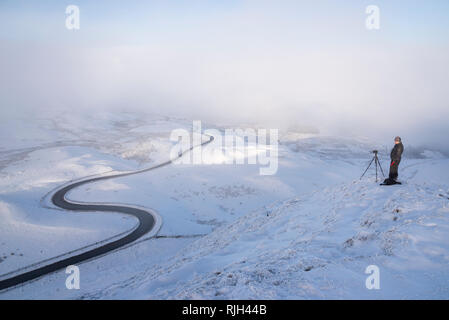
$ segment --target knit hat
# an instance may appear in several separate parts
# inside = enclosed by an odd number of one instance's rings
[[[396,136],[394,140],[397,141],[401,142],[401,137],[397,136]]]

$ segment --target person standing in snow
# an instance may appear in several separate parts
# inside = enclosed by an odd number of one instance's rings
[[[402,139],[398,136],[394,138],[395,144],[392,150],[390,155],[391,159],[389,178],[395,181],[398,177],[398,167],[401,160],[402,152],[403,154],[404,148],[401,140]]]

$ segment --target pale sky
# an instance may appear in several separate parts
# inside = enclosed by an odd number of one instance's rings
[[[26,110],[32,115],[45,107],[54,109],[71,107],[88,112],[94,109],[141,109],[190,117],[201,120],[224,121],[259,121],[271,127],[285,127],[298,124],[312,125],[329,134],[363,135],[382,140],[399,135],[415,144],[445,145],[449,127],[449,1],[376,1],[233,1],[16,1],[0,0],[0,100],[1,114]],[[65,26],[65,9],[70,3],[80,7],[80,30],[67,30]],[[368,31],[365,26],[367,5],[377,5],[380,10],[380,30]]]

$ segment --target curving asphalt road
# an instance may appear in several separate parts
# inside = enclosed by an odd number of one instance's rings
[[[80,254],[72,256],[30,271],[15,276],[4,280],[0,281],[0,290],[7,289],[48,274],[65,268],[70,265],[78,264],[84,261],[98,257],[130,243],[138,239],[153,229],[155,222],[154,215],[152,212],[132,207],[118,205],[102,204],[79,203],[71,202],[65,198],[66,194],[70,191],[82,185],[103,180],[127,176],[149,171],[172,164],[173,160],[171,160],[152,167],[140,170],[112,175],[92,178],[76,182],[63,187],[55,192],[51,199],[54,205],[63,209],[74,211],[88,211],[117,212],[134,216],[139,220],[138,227],[132,232],[121,238]],[[179,158],[197,146],[194,146],[178,155]],[[213,141],[212,135],[208,141],[202,143],[201,146],[205,145]]]

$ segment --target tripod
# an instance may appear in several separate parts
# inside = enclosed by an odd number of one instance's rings
[[[360,178],[360,180],[361,180],[372,164],[373,162],[375,163],[376,175],[376,182],[378,182],[378,165],[380,169],[383,176],[384,178],[385,176],[382,167],[378,158],[378,152],[379,151],[375,150],[371,152],[374,154],[373,158],[364,172]]]

